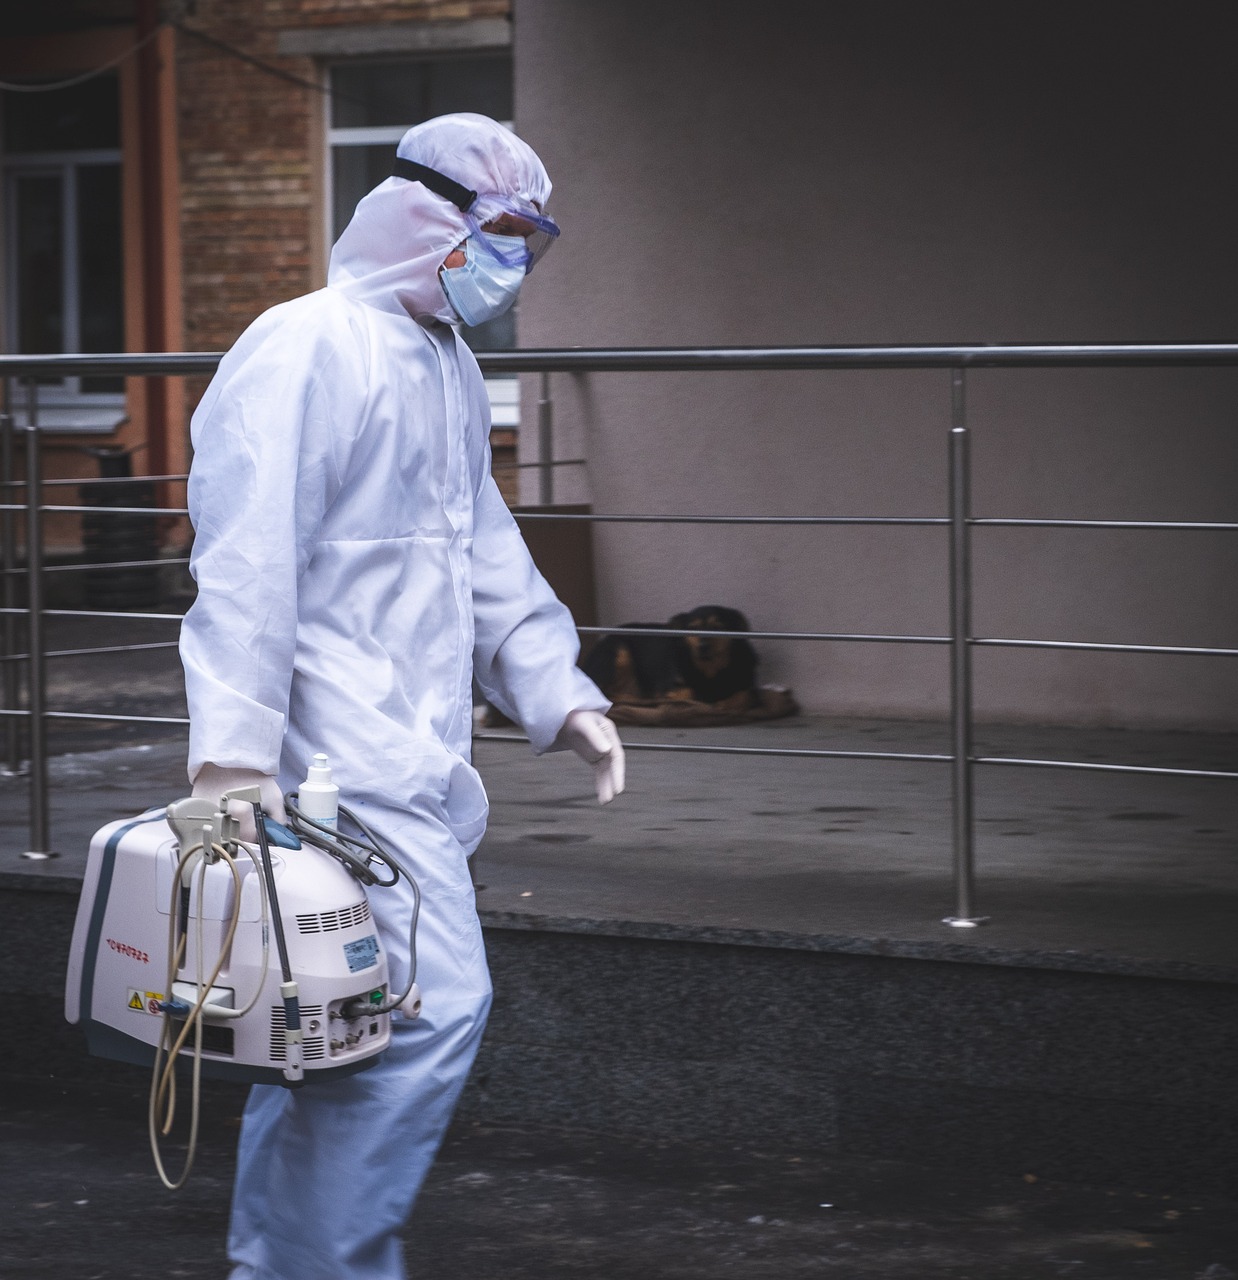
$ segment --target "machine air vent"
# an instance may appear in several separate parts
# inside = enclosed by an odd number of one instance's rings
[[[364,900],[335,911],[296,915],[298,931],[303,934],[312,934],[334,932],[364,923],[371,918],[371,914],[368,901]]]
[[[270,1056],[273,1061],[284,1061],[286,1057],[286,1025],[283,1005],[271,1006],[271,1025]],[[305,1061],[318,1061],[326,1057],[326,1044],[324,1035],[305,1035],[303,1042],[303,1057]],[[302,1028],[307,1020],[313,1018],[322,1018],[324,1011],[322,1006],[307,1006],[301,1006]]]

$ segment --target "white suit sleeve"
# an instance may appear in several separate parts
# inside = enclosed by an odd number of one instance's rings
[[[491,477],[485,478],[477,499],[474,520],[473,597],[476,631],[473,674],[488,700],[523,727],[538,754],[558,745],[554,742],[569,712],[577,708],[606,711],[611,704],[576,664],[580,643],[569,611],[558,599],[535,566],[517,526]]]
[[[193,419],[194,456],[188,490],[190,516],[196,532],[190,567],[199,592],[184,621],[180,645],[190,717],[189,773],[192,779],[204,762],[277,774],[287,715],[297,636],[298,582],[312,554],[324,512],[340,484],[340,453],[346,449],[357,411],[355,365],[365,366],[354,339],[333,337],[313,315],[289,319],[243,337],[224,362]]]

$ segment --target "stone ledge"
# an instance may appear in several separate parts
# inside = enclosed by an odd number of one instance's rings
[[[1072,950],[1065,951],[1004,948],[950,941],[907,940],[880,936],[820,934],[585,916],[549,915],[533,912],[482,910],[478,913],[484,930],[608,937],[887,958],[1188,982],[1238,985],[1238,970],[1227,967]],[[82,876],[51,870],[48,863],[29,863],[29,870],[0,872],[0,889],[76,897],[81,888]]]

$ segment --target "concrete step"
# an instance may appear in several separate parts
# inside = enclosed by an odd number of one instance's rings
[[[515,921],[485,930],[496,995],[491,1023],[460,1114],[481,1123],[536,1123],[643,1139],[734,1144],[795,1156],[871,1157],[925,1165],[1175,1191],[1238,1193],[1238,984],[849,953],[806,948],[612,934],[601,928],[568,931]],[[0,889],[0,1000],[22,1013],[23,1032],[5,1050],[10,1073],[78,1078],[92,1071],[77,1032],[61,1021],[61,993],[75,907],[73,892]]]

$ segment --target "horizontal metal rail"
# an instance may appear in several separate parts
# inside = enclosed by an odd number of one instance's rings
[[[920,369],[1118,367],[1201,367],[1238,365],[1238,343],[1164,343],[1160,344],[975,344],[896,346],[857,345],[788,347],[527,349],[475,353],[482,372],[666,372],[817,369]],[[0,355],[0,377],[66,376],[187,376],[212,374],[222,358],[222,353]]]
[[[1005,765],[1087,771],[1231,780],[1238,779],[1238,771],[1208,770],[1158,766],[1141,766],[1106,763],[1008,757],[981,757],[972,757],[973,763],[988,765]]]
[[[949,523],[946,518],[928,517],[861,517],[729,516],[674,514],[620,514],[528,511],[517,508],[512,512],[517,520],[560,521],[581,521],[600,523],[703,524],[714,525],[901,525],[916,526],[945,525]],[[188,508],[140,506],[132,507],[57,504],[42,504],[40,508],[43,513],[166,516],[188,516]],[[26,511],[24,504],[0,504],[0,511]]]
[[[797,748],[763,748],[728,745],[661,743],[623,740],[624,751],[677,752],[695,754],[790,757],[795,758],[827,758],[915,762],[954,763],[954,755],[946,753],[854,751],[837,749]],[[1025,759],[1009,757],[969,756],[969,763],[989,765],[1026,765],[1036,767],[1099,771],[1133,774],[1153,774],[1170,776],[1225,780],[1238,779],[1238,772],[1115,764],[1098,764],[1072,761]],[[472,740],[529,744],[529,738],[519,734],[475,733]]]
[[[77,618],[88,618],[133,621],[156,621],[183,622],[185,615],[177,613],[172,614],[118,611],[58,609],[43,609],[42,613],[43,617]],[[0,607],[0,615],[29,615],[29,609],[17,607]]]
[[[559,458],[544,462],[509,463],[496,461],[492,465],[492,471],[497,472],[508,472],[522,470],[541,470],[548,467],[553,468],[568,466],[587,465],[587,458]]]
[[[47,720],[138,723],[145,724],[165,724],[189,726],[190,722],[186,717],[137,716],[128,714],[97,712],[45,711],[41,717]],[[0,718],[17,718],[28,719],[32,713],[27,709],[12,709],[0,708]]]
[[[945,645],[951,643],[950,637],[902,634],[700,630],[653,627],[626,627],[578,626],[575,630],[584,635],[631,635],[636,636],[729,638],[754,640]],[[978,647],[992,647],[1216,657],[1238,657],[1238,648],[1046,640],[1009,638],[970,638],[967,644]],[[44,616],[183,622],[182,614],[157,614],[84,610],[44,610]],[[130,652],[176,646],[176,642],[154,642],[71,650],[48,651],[44,657],[84,656],[95,653]],[[24,615],[29,611],[21,608],[0,608],[0,614]],[[28,654],[14,654],[8,659],[28,658]],[[96,567],[74,565],[66,568]]]
[[[478,362],[484,372],[655,372],[821,369],[908,369],[1114,367],[1176,366],[1181,367],[1238,365],[1238,343],[1201,344],[1061,344],[877,346],[779,347],[535,350],[478,353]]]
[[[80,505],[52,505],[44,504],[41,509],[46,513],[125,515],[141,515],[155,517],[183,517],[189,515],[188,508],[137,506],[133,507]]]
[[[1104,520],[1066,519],[1060,518],[971,518],[967,523],[971,526],[1092,529],[1141,530],[1220,531],[1229,532],[1238,531],[1238,523],[1227,522],[1172,521]]]
[[[951,637],[896,634],[748,631],[732,631],[711,629],[632,626],[577,626],[580,634],[670,637],[726,638],[757,640],[775,640],[848,641],[877,643],[950,644]],[[966,642],[972,646],[1178,655],[1199,656],[1238,656],[1238,648],[1225,648],[1105,642],[1066,641],[1012,638],[986,638],[972,637]]]
[[[45,651],[44,657],[48,659],[57,658],[82,657],[179,648],[179,641],[160,641],[121,645],[97,646],[86,648],[53,650]],[[0,662],[21,662],[29,660],[30,654],[17,652],[6,656],[0,655]]]
[[[738,631],[690,629],[662,627],[628,626],[609,627],[595,626],[577,626],[576,630],[581,634],[602,635],[634,635],[638,636],[726,638],[769,640],[856,641],[884,643],[941,644],[949,643],[949,637],[893,634],[829,633],[786,631]]]
[[[795,526],[948,526],[951,522],[945,517],[756,516],[731,516],[670,513],[647,514],[575,512],[552,512],[515,508],[512,513],[517,520],[561,522]],[[1208,532],[1238,532],[1238,522],[1099,520],[1060,518],[1002,518],[972,517],[967,522],[968,526],[1126,530],[1166,530]],[[41,504],[43,513],[134,515],[184,517],[190,515],[187,508],[141,506],[133,507],[56,504]],[[27,509],[24,503],[0,504],[0,511],[22,512]],[[520,464],[535,467],[541,464]]]
[[[635,742],[624,740],[623,750],[676,752],[700,754],[784,757],[793,758],[833,758],[948,763],[954,758],[948,754],[932,753],[910,753],[859,751],[807,748],[770,748],[727,745]],[[529,738],[516,734],[474,733],[473,741],[528,743]]]
[[[131,485],[137,483],[182,483],[188,480],[188,474],[183,473],[164,475],[150,475],[104,476],[90,477],[43,479],[40,487],[107,486]],[[24,482],[15,482],[14,487],[24,488]]]
[[[79,572],[87,570],[104,570],[189,565],[189,557],[175,557],[143,560],[109,561],[79,561],[58,565],[43,565],[42,573],[62,573]],[[15,568],[11,570],[0,569],[0,576],[9,573],[16,577],[24,577],[26,570]]]
[[[1238,657],[1238,648],[1116,643],[1027,639],[984,638],[974,637],[968,640],[970,646],[1033,649],[1066,650],[1072,651],[1178,655],[1185,656]]]
[[[96,562],[88,562],[84,561],[52,566],[47,565],[43,566],[43,573],[62,573],[79,572],[87,570],[102,570],[173,566],[188,565],[190,562],[188,556],[164,559]]]
[[[0,378],[99,376],[188,376],[212,374],[222,359],[224,353],[123,353],[101,354],[58,353],[38,355],[0,355]]]
[[[602,523],[710,524],[833,525],[947,526],[951,523],[947,517],[809,517],[724,516],[675,514],[622,514],[559,512],[547,512],[517,508],[512,512],[517,520],[558,521],[578,521]],[[1061,518],[973,518],[966,520],[968,526],[1071,528],[1224,532],[1238,531],[1238,523],[1218,522],[1093,520]]]
[[[673,514],[628,514],[548,512],[516,508],[512,513],[517,521],[583,521],[591,523],[635,523],[725,525],[826,526],[835,525],[946,526],[950,521],[944,517],[843,517],[793,516],[740,516]]]

